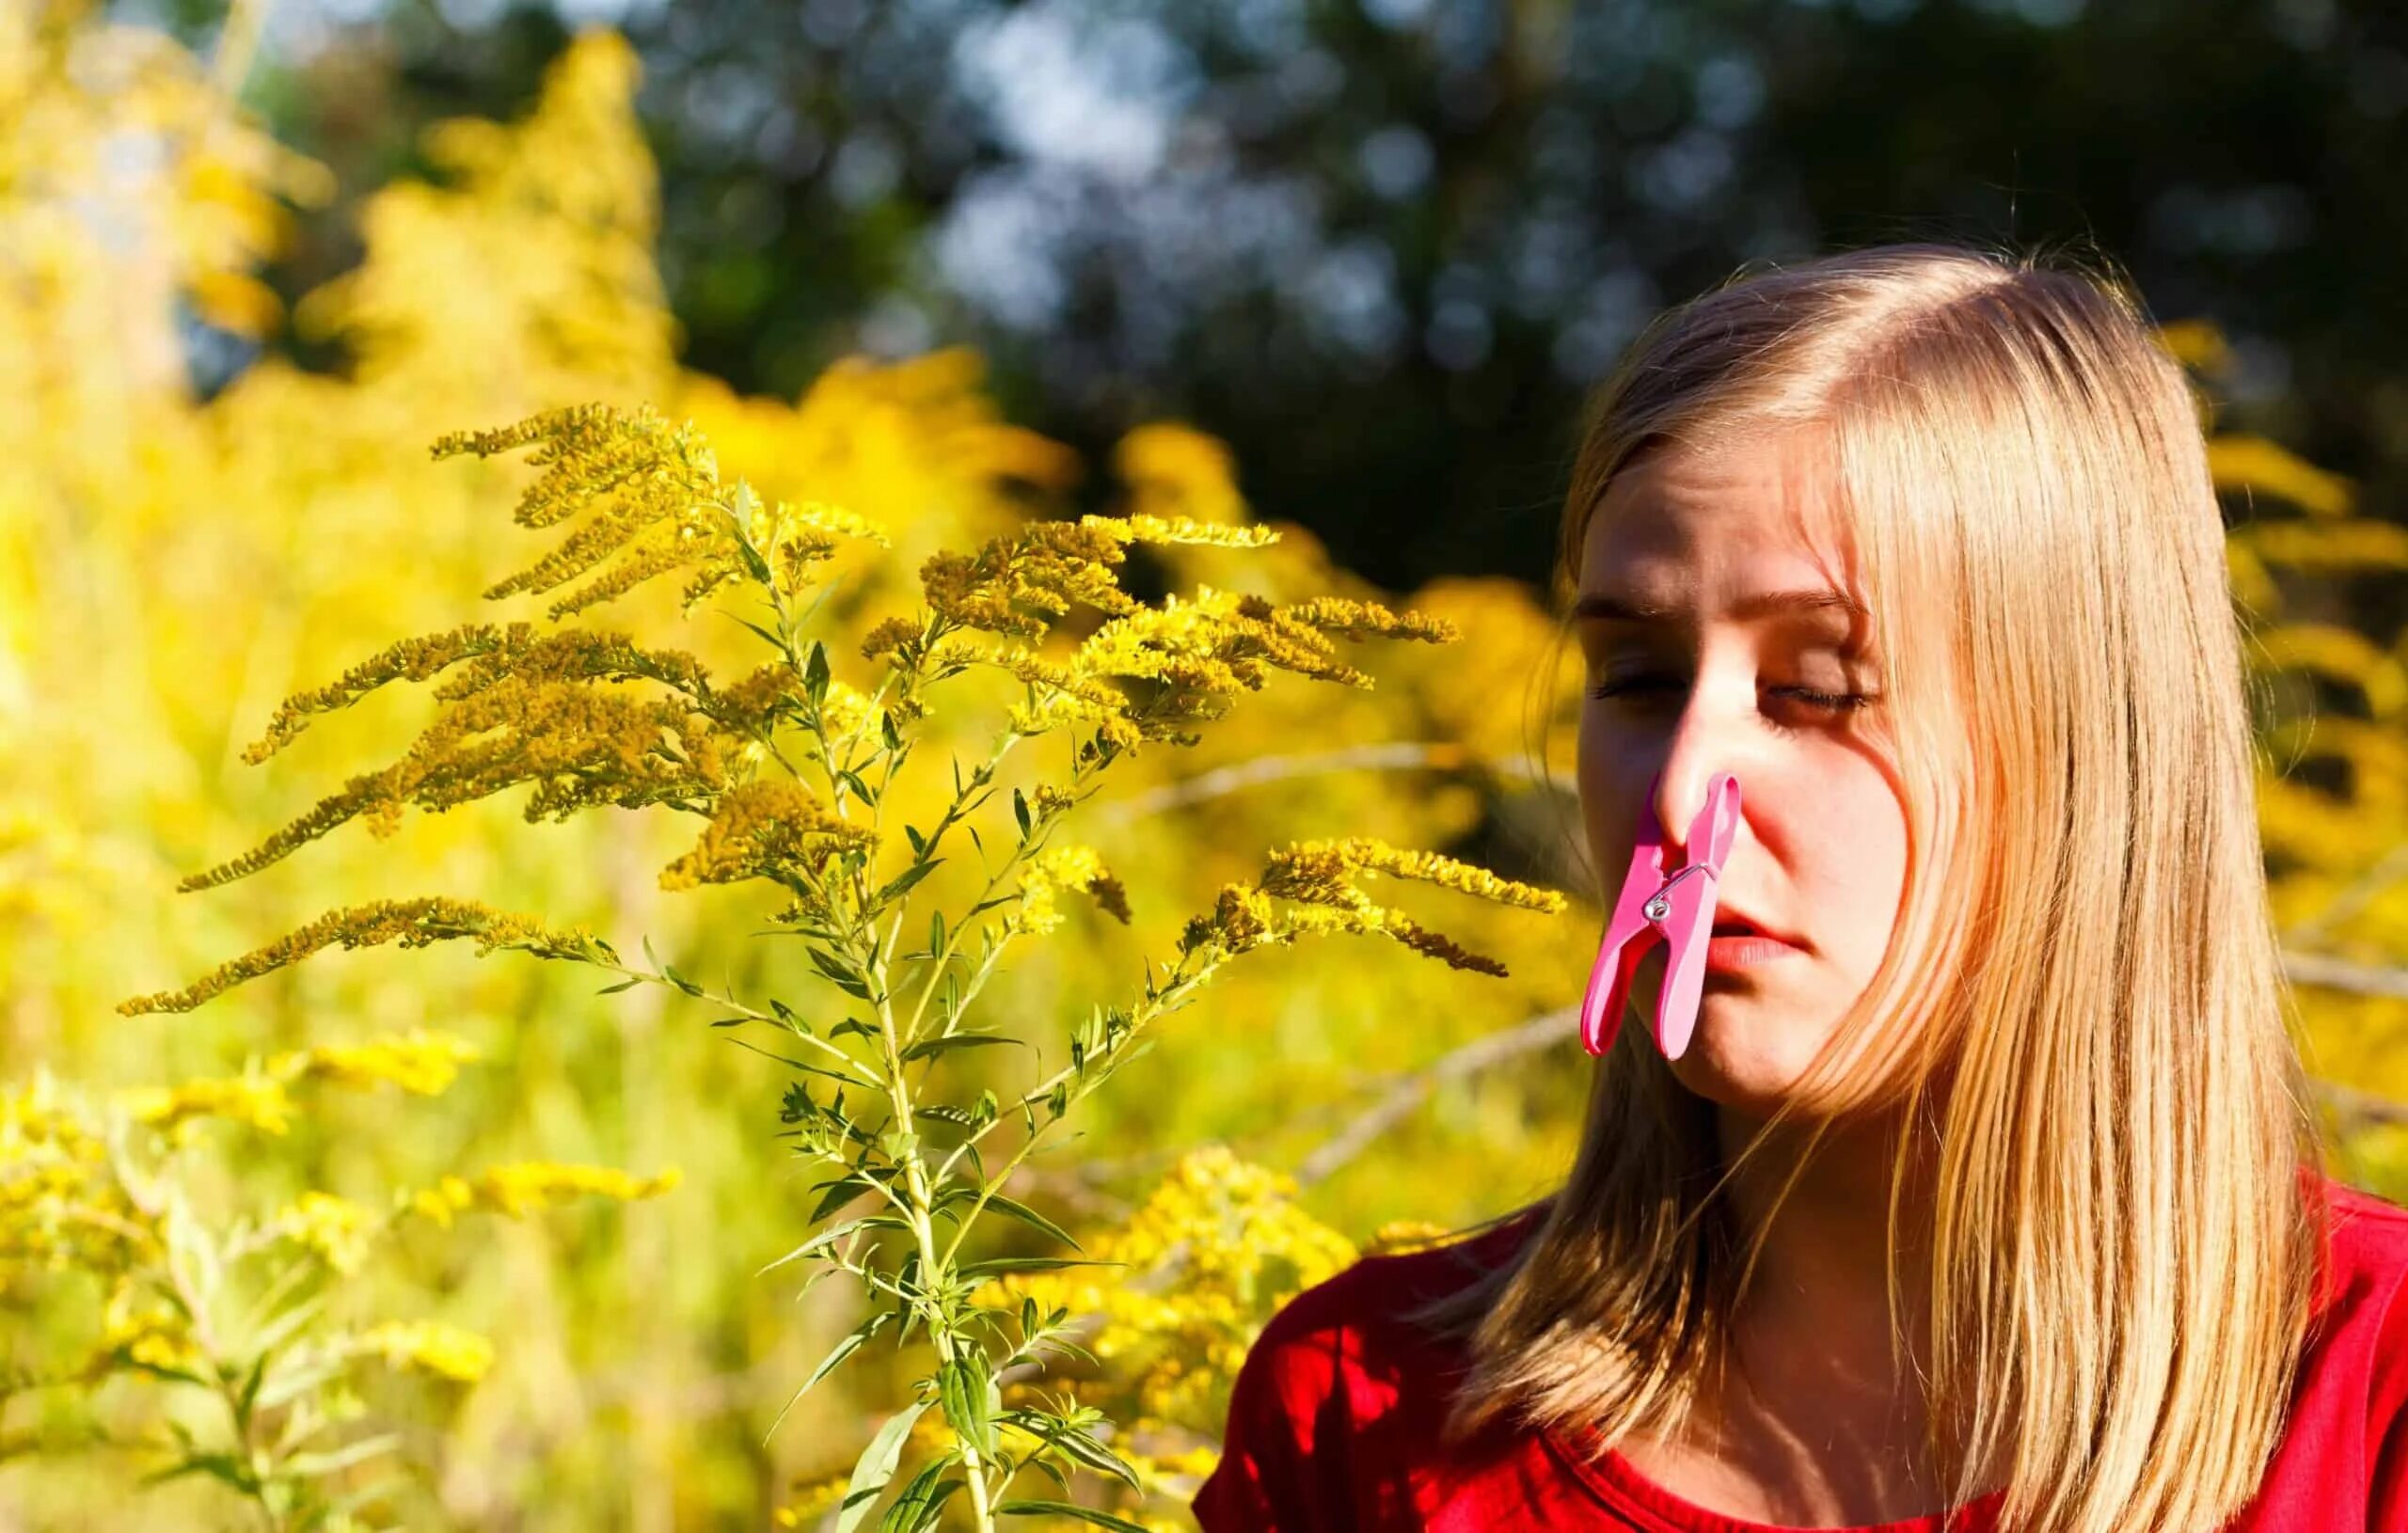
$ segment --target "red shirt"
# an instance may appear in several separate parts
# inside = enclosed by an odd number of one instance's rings
[[[1524,1428],[1492,1433],[1458,1453],[1443,1452],[1435,1435],[1448,1393],[1465,1363],[1461,1347],[1442,1348],[1402,1321],[1401,1313],[1463,1278],[1462,1255],[1500,1262],[1528,1226],[1518,1220],[1462,1246],[1369,1258],[1294,1298],[1269,1321],[1235,1380],[1222,1461],[1193,1500],[1205,1533],[1453,1533],[1512,1527],[1650,1533],[1780,1533],[1774,1526],[1712,1512],[1644,1478],[1616,1453],[1592,1465],[1570,1439]],[[2255,1498],[2226,1533],[2408,1533],[2408,1211],[2316,1176],[2327,1215],[2312,1330],[2284,1437]],[[1884,1524],[1852,1533],[1988,1533],[2004,1494],[1996,1491],[1952,1512]]]

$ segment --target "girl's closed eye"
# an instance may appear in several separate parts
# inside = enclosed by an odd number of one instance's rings
[[[1836,692],[1796,685],[1769,688],[1773,693],[1816,708],[1838,713],[1853,712],[1878,701],[1879,693],[1848,691]],[[1680,687],[1680,678],[1664,672],[1640,672],[1608,677],[1589,688],[1590,696],[1600,699],[1646,694]]]

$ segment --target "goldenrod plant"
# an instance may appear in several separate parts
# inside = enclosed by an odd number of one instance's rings
[[[2301,1042],[2324,1088],[2339,1174],[2397,1200],[2408,1195],[2408,1072],[2399,1047],[2403,954],[2408,952],[2408,626],[2387,636],[2350,623],[2351,599],[2363,594],[2371,611],[2392,607],[2408,564],[2408,526],[2369,514],[2355,485],[2260,435],[2214,429],[2215,391],[2235,362],[2218,326],[2194,320],[2166,326],[2162,340],[2194,373],[2215,481],[2233,506],[2226,549],[2235,595],[2247,617],[2259,703],[2259,823],[2268,861],[2271,902],[2297,992]]]
[[[791,1074],[778,1115],[797,1155],[823,1175],[799,1242],[768,1266],[859,1284],[869,1312],[795,1388],[797,1399],[868,1344],[928,1344],[920,1374],[857,1458],[833,1519],[840,1532],[860,1525],[895,1486],[880,1529],[928,1528],[957,1494],[980,1530],[1018,1515],[1136,1525],[1068,1497],[1081,1471],[1140,1483],[1091,1406],[1002,1399],[1001,1378],[1083,1351],[1070,1307],[1026,1293],[1015,1308],[975,1302],[996,1278],[1098,1264],[1054,1221],[1004,1189],[1076,1106],[1145,1050],[1147,1034],[1238,955],[1319,934],[1377,934],[1454,968],[1502,975],[1504,967],[1377,899],[1362,885],[1380,877],[1434,885],[1512,908],[1560,913],[1563,896],[1435,854],[1355,836],[1292,843],[1178,929],[1174,950],[1057,1034],[977,1020],[979,994],[1014,949],[1062,925],[1061,898],[1082,893],[1120,923],[1133,921],[1130,893],[1089,846],[1056,838],[1109,770],[1144,750],[1189,743],[1274,674],[1367,688],[1336,640],[1450,640],[1449,624],[1366,601],[1325,596],[1287,603],[1205,587],[1143,603],[1118,578],[1132,544],[1261,546],[1276,530],[1142,514],[1029,521],[965,552],[939,549],[919,565],[920,604],[875,622],[848,647],[876,673],[848,683],[818,612],[840,556],[887,542],[879,524],[839,506],[763,501],[744,482],[725,482],[699,434],[645,410],[589,403],[438,441],[436,456],[534,450],[516,522],[562,532],[549,552],[484,593],[548,595],[554,624],[667,576],[682,576],[681,612],[718,597],[766,653],[749,672],[715,675],[691,655],[606,629],[471,624],[400,643],[281,705],[245,758],[263,762],[320,719],[396,681],[433,682],[438,715],[388,766],[358,774],[249,852],[183,880],[197,890],[261,872],[355,819],[388,834],[410,807],[434,812],[525,786],[527,820],[657,805],[701,821],[692,846],[659,872],[664,889],[743,883],[773,897],[766,938],[791,940],[813,992],[742,995],[707,986],[652,955],[633,963],[599,936],[441,895],[342,908],[180,988],[123,1002],[126,1014],[183,1010],[323,949],[461,940],[606,971],[608,994],[655,985],[705,1004],[716,1025],[768,1031],[767,1053]],[[949,681],[975,671],[1005,676],[1018,689],[982,760],[949,759],[939,810],[917,823],[889,809]],[[1006,786],[1006,762],[1038,740],[1061,744],[1059,764]],[[992,1049],[1026,1050],[1027,1067],[999,1091],[975,1066]],[[901,1451],[924,1414],[943,1421],[942,1447],[907,1470]],[[998,1250],[992,1215],[1037,1232],[1039,1251]],[[1083,638],[1048,645],[1078,612],[1101,619]]]
[[[440,1096],[476,1051],[461,1038],[422,1030],[356,1045],[327,1044],[255,1060],[242,1074],[93,1094],[42,1073],[0,1098],[0,1291],[14,1311],[40,1318],[43,1357],[15,1360],[0,1381],[0,1402],[31,1401],[39,1424],[0,1438],[0,1458],[109,1447],[147,1462],[150,1484],[202,1476],[229,1487],[270,1530],[354,1530],[377,1525],[387,1482],[357,1474],[399,1446],[399,1434],[372,1428],[353,1375],[366,1363],[412,1371],[450,1384],[473,1384],[492,1364],[485,1337],[436,1318],[377,1319],[362,1313],[354,1280],[405,1224],[450,1227],[465,1213],[524,1217],[567,1197],[645,1198],[675,1185],[674,1170],[642,1178],[609,1167],[520,1162],[393,1193],[381,1209],[309,1187],[270,1210],[247,1197],[257,1178],[226,1177],[229,1162],[251,1160],[258,1140],[284,1138],[300,1118],[335,1119],[318,1094],[389,1085],[420,1097]]]

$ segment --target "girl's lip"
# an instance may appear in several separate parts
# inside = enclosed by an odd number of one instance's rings
[[[1780,939],[1752,931],[1747,933],[1710,937],[1706,954],[1706,967],[1710,970],[1732,970],[1771,961],[1800,953],[1802,949]]]

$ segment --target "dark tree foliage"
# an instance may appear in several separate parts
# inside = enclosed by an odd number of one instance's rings
[[[1543,576],[1581,393],[1652,311],[1756,261],[1920,235],[2105,253],[2131,272],[2161,319],[2210,316],[2237,341],[2236,411],[2326,466],[2364,479],[2378,511],[2408,502],[2408,14],[2390,0],[703,0],[514,9],[505,0],[400,0],[270,87],[284,130],[363,185],[407,164],[411,132],[433,115],[515,112],[571,22],[601,14],[627,29],[647,61],[642,104],[664,172],[664,260],[693,363],[753,389],[792,393],[838,353],[977,344],[1018,418],[1094,451],[1138,419],[1182,416],[1231,440],[1257,504],[1316,529],[1345,561],[1398,588],[1442,570]],[[311,261],[345,259],[334,223]]]

